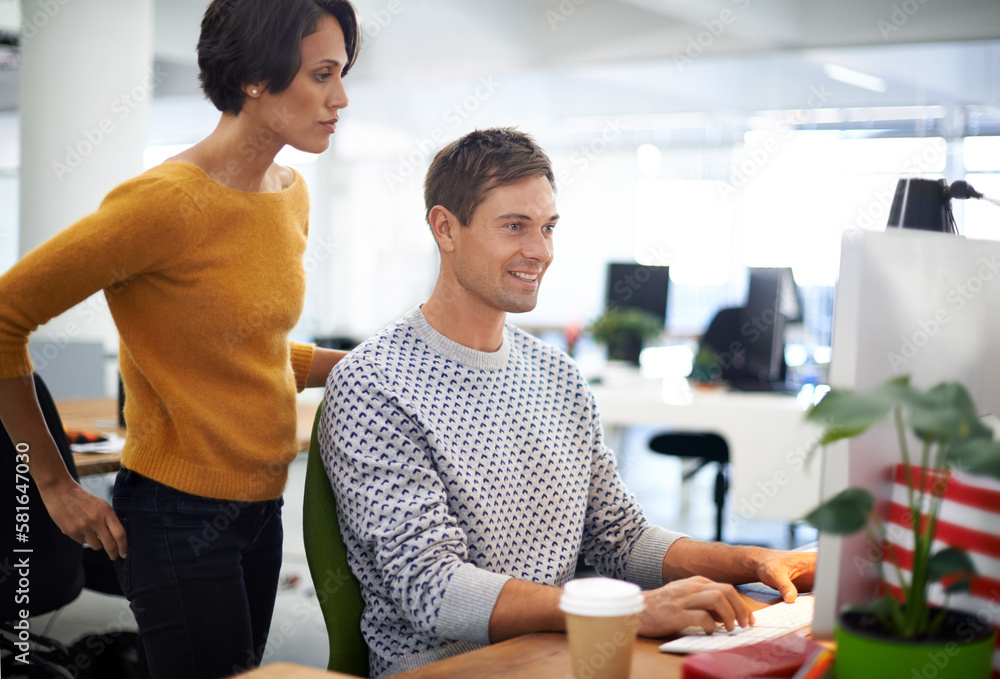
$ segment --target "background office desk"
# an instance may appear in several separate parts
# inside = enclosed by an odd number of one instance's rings
[[[792,395],[763,392],[735,392],[691,389],[685,380],[645,380],[637,376],[633,379],[620,378],[607,384],[592,385],[593,391],[610,446],[617,450],[621,443],[621,430],[629,426],[654,425],[666,431],[713,432],[725,437],[729,447],[731,466],[728,511],[742,519],[766,518],[790,521],[800,518],[819,503],[820,466],[818,457],[809,465],[805,465],[806,455],[820,429],[804,421],[805,407]]]
[[[118,403],[116,399],[81,399],[57,401],[56,406],[65,428],[105,433],[116,433],[124,437],[127,430],[117,427],[118,415]],[[115,472],[120,466],[120,453],[73,453],[79,476]],[[298,402],[298,417],[297,432],[300,450],[308,450],[317,402]]]
[[[77,399],[56,401],[56,408],[65,428],[108,434],[115,433],[124,437],[126,429],[117,427],[118,415],[118,402],[114,399]],[[114,472],[120,468],[120,453],[74,453],[73,457],[79,476],[86,476]]]

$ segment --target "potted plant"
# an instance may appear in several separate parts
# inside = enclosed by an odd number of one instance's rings
[[[663,330],[663,322],[653,314],[637,308],[625,308],[609,307],[596,319],[590,324],[590,331],[596,341],[607,345],[609,360],[622,360],[638,365],[640,352],[648,339],[658,336]]]
[[[935,664],[937,679],[948,677],[989,677],[994,647],[993,628],[965,614],[947,609],[951,594],[967,590],[976,571],[968,553],[954,545],[933,550],[941,506],[953,469],[1000,479],[1000,442],[994,440],[992,430],[981,422],[967,389],[955,382],[942,383],[926,391],[915,389],[905,375],[866,392],[833,390],[808,412],[807,419],[820,423],[823,430],[818,446],[861,434],[889,417],[895,426],[900,456],[897,478],[903,478],[908,506],[906,531],[912,531],[912,557],[908,556],[911,576],[905,579],[900,552],[889,542],[886,524],[875,508],[875,498],[863,489],[849,488],[829,499],[805,517],[805,521],[823,532],[848,535],[864,529],[874,544],[879,580],[885,583],[886,568],[891,569],[900,586],[894,594],[886,585],[880,598],[841,612],[835,632],[837,644],[836,675],[853,679],[903,677],[909,679],[935,657],[944,657],[948,662]],[[941,583],[946,594],[945,605],[937,609],[927,601],[932,584]]]

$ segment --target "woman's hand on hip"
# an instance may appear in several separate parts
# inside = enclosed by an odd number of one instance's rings
[[[128,548],[125,530],[113,509],[109,503],[85,490],[79,483],[68,476],[55,484],[45,488],[39,487],[43,502],[51,518],[64,534],[77,542],[88,544],[93,550],[105,550],[111,560],[126,557]]]

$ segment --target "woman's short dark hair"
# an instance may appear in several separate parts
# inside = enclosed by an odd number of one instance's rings
[[[529,135],[510,127],[474,131],[447,145],[436,154],[427,173],[424,185],[425,215],[428,219],[432,208],[439,204],[452,212],[463,226],[469,225],[476,210],[492,189],[535,176],[544,176],[555,189],[555,179],[550,159]]]
[[[328,14],[337,20],[344,34],[347,57],[343,70],[345,75],[355,62],[360,47],[361,35],[356,10],[349,0],[213,0],[204,15],[197,49],[201,84],[206,95],[220,111],[239,114],[246,98],[243,87],[250,83],[262,82],[271,93],[279,93],[290,85],[301,65],[301,47],[303,38],[315,32],[321,19]]]

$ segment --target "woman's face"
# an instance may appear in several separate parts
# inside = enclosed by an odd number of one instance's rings
[[[282,92],[274,94],[265,89],[260,94],[257,114],[263,118],[262,122],[272,131],[276,141],[306,152],[319,153],[329,148],[329,136],[334,133],[340,110],[349,105],[342,79],[342,72],[348,62],[343,32],[336,18],[326,15],[320,21],[315,32],[303,38],[301,49],[301,65],[290,85]]]

